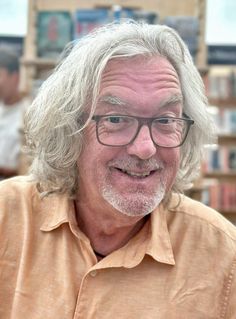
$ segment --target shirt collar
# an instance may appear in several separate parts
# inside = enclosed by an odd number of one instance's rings
[[[57,228],[62,224],[68,222],[72,224],[76,224],[76,219],[74,211],[74,207],[73,200],[69,200],[67,196],[59,194],[61,195],[52,194],[51,196],[45,197],[41,200],[42,209],[41,210],[43,213],[43,221],[41,225],[40,230],[44,231],[46,232],[51,231]]]
[[[131,239],[126,245],[111,254],[98,263],[100,268],[103,264],[107,267],[122,267],[130,268],[134,267],[140,263],[146,254],[150,256],[158,262],[171,265],[175,265],[175,262],[169,233],[167,225],[166,216],[167,211],[161,204],[154,212],[150,214],[150,217],[138,234]],[[89,239],[78,228],[75,213],[74,203],[73,200],[69,200],[66,195],[50,195],[52,196],[46,197],[42,200],[44,215],[44,220],[40,229],[45,232],[54,230],[64,223],[68,222],[72,227],[73,229],[77,229],[77,236],[87,241]]]
[[[150,256],[157,262],[164,263],[170,265],[175,265],[175,263],[170,237],[169,232],[167,226],[166,215],[167,211],[166,211],[161,204],[154,212],[150,214],[150,217],[139,233],[133,238],[123,247],[109,255],[102,260],[93,267],[95,269],[111,267],[119,267],[132,268],[140,264],[146,254]]]
[[[169,233],[167,225],[166,216],[167,212],[161,204],[158,210],[157,208],[151,215],[151,224],[150,228],[151,234],[147,247],[146,253],[153,257],[156,261],[172,265],[175,265],[175,262],[172,247]]]

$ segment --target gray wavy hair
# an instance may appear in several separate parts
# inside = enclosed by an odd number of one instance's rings
[[[130,21],[126,21],[119,24],[110,24],[96,30],[77,42],[56,68],[53,73],[42,85],[37,96],[29,108],[25,117],[25,127],[28,150],[33,157],[30,171],[37,182],[42,193],[47,194],[55,192],[67,193],[71,196],[75,195],[79,186],[77,162],[83,146],[83,130],[88,124],[96,108],[96,103],[99,91],[102,72],[110,59],[131,58],[140,55],[149,57],[162,56],[170,61],[179,75],[183,96],[183,112],[195,121],[184,144],[181,148],[181,162],[172,191],[180,193],[189,188],[199,171],[203,145],[211,142],[213,135],[213,124],[210,116],[207,111],[207,99],[204,92],[204,85],[186,46],[177,33],[169,27],[161,25],[151,25]],[[90,112],[89,118],[83,119],[84,110],[89,108]]]

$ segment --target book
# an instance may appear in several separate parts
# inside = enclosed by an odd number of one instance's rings
[[[76,11],[74,17],[74,39],[79,39],[85,35],[89,33],[94,29],[103,25],[111,21],[110,16],[110,10],[106,8],[100,8],[96,9],[81,9]]]
[[[235,98],[236,96],[236,75],[234,71],[230,71],[232,72],[228,72],[228,74],[210,74],[208,77],[207,95],[211,98],[216,99],[225,99]]]
[[[166,16],[168,17],[164,18],[163,23],[164,24],[176,30],[179,34],[188,47],[191,54],[193,58],[194,58],[197,52],[198,46],[198,39],[199,25],[199,21],[197,17],[191,16]]]
[[[221,211],[234,211],[236,208],[236,183],[230,182],[220,182],[216,179],[212,179],[210,180],[206,180],[205,183],[204,189],[202,193],[202,196],[201,201],[205,204],[217,210]]]
[[[38,12],[37,19],[37,53],[39,57],[52,58],[52,59],[57,58],[61,53],[65,47],[72,39],[72,33],[73,27],[72,18],[70,12],[64,11],[44,11]]]
[[[204,154],[204,160],[202,166],[203,172],[206,173],[218,172],[227,173],[234,171],[236,172],[236,147],[234,146],[226,146],[220,145],[222,146],[214,147],[209,147],[205,149]]]
[[[228,152],[228,166],[230,170],[235,170],[236,172],[236,148],[230,148]]]

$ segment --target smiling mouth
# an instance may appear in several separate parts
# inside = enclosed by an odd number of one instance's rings
[[[121,169],[119,168],[114,168],[121,172],[131,177],[140,178],[144,178],[149,177],[149,176],[154,174],[157,171],[155,170],[140,172],[134,172],[130,170]]]

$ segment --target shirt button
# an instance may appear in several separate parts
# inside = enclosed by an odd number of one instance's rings
[[[90,276],[93,277],[95,277],[97,275],[97,271],[95,270],[94,270],[90,272]]]

